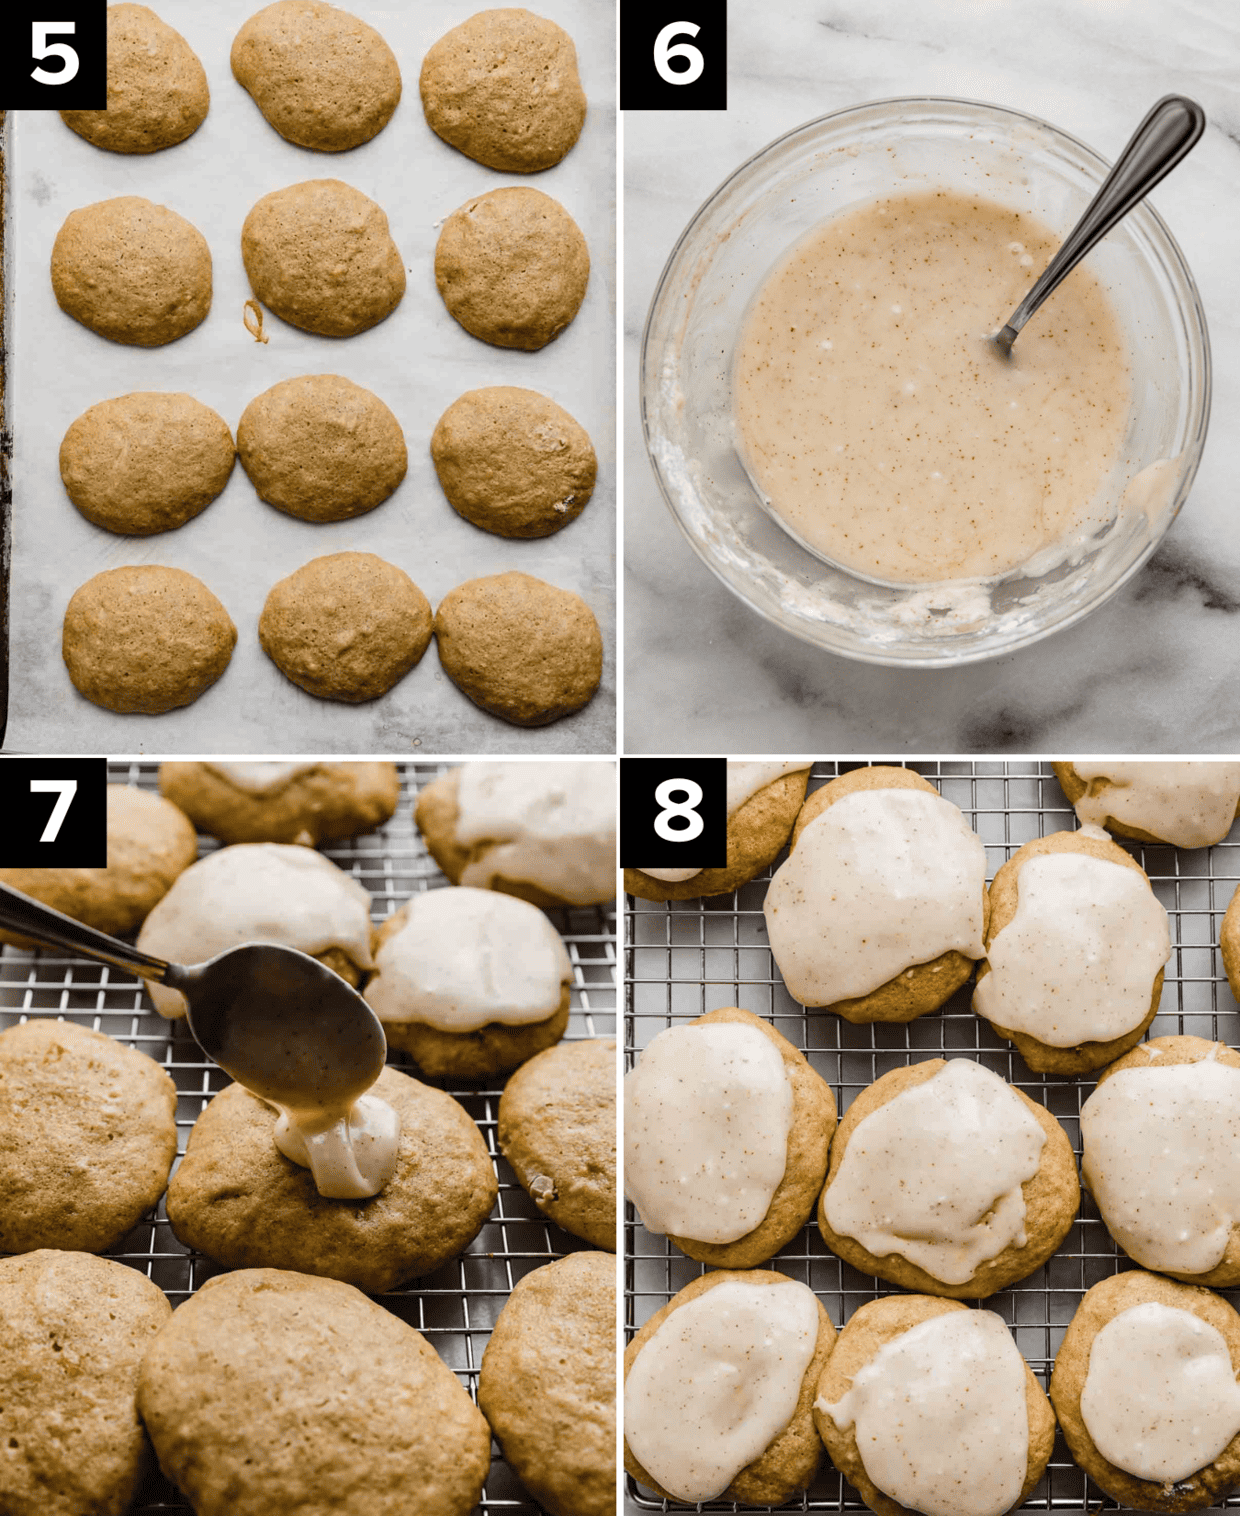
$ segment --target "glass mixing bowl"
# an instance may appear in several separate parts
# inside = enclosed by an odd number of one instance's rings
[[[812,121],[767,146],[736,171],[697,212],[674,248],[656,288],[643,339],[639,370],[644,437],[665,499],[693,548],[728,588],[764,617],[810,643],[851,658],[895,666],[948,667],[1006,654],[1078,621],[1114,593],[1149,557],[1187,498],[1204,444],[1210,401],[1210,351],[1204,313],[1189,269],[1169,230],[1147,201],[1135,209],[1089,256],[1088,265],[1108,293],[1128,346],[1133,392],[1124,441],[1100,498],[1116,520],[1070,560],[1039,574],[1036,562],[992,582],[954,581],[935,586],[883,584],[821,559],[787,533],[754,488],[737,447],[731,395],[734,354],[749,303],[788,250],[827,217],[901,189],[944,187],[977,193],[1037,216],[1060,236],[1067,234],[1107,174],[1110,165],[1082,143],[1034,117],[991,105],[955,99],[907,98],[868,103]]]

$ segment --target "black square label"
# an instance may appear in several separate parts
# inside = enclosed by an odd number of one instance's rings
[[[620,16],[620,106],[622,110],[727,110],[727,0],[660,0],[639,6],[635,0],[622,1]]]
[[[106,758],[39,758],[0,758],[0,811],[6,819],[0,834],[0,868],[73,867],[107,867],[106,805],[107,773]]]
[[[724,868],[727,860],[726,758],[677,758],[625,759],[621,759],[620,861],[623,868]]]
[[[106,109],[107,100],[106,23],[107,0],[11,0],[0,14],[0,108],[25,110]]]

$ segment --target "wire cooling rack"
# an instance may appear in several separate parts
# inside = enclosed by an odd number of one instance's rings
[[[728,896],[661,904],[625,897],[626,1067],[659,1030],[733,1004],[769,1019],[833,1087],[841,1116],[858,1092],[891,1069],[937,1056],[972,1056],[1044,1105],[1063,1125],[1080,1157],[1079,1109],[1096,1085],[1093,1077],[1035,1076],[1012,1047],[971,1011],[971,985],[958,992],[940,1012],[903,1024],[854,1025],[826,1011],[807,1012],[787,991],[768,951],[762,908],[767,884],[786,852],[759,878]],[[1240,878],[1240,823],[1229,839],[1209,849],[1186,851],[1159,845],[1123,843],[1142,864],[1170,917],[1173,949],[1151,1037],[1185,1033],[1240,1046],[1240,1011],[1230,994],[1217,945],[1222,917]],[[985,845],[989,879],[1022,843],[1077,824],[1048,762],[875,762],[912,767],[960,808]],[[1092,1198],[1083,1190],[1080,1215],[1057,1253],[1036,1274],[982,1302],[1006,1321],[1033,1372],[1045,1389],[1059,1345],[1085,1289],[1130,1265],[1106,1232]],[[630,1337],[668,1299],[706,1269],[639,1224],[631,1205],[626,1214],[626,1329]],[[811,1287],[840,1327],[863,1303],[897,1291],[849,1266],[828,1251],[812,1221],[767,1265]],[[1120,1508],[1074,1465],[1060,1433],[1047,1472],[1021,1510],[1090,1512]],[[781,1510],[865,1511],[865,1504],[826,1459],[811,1489]],[[658,1498],[627,1477],[627,1510],[684,1510],[686,1506]],[[810,789],[861,763],[824,762],[813,766]],[[753,1511],[722,1500],[702,1504],[702,1511]],[[1239,1309],[1240,1292],[1221,1292]],[[1240,1510],[1239,1493],[1223,1504]]]
[[[374,1298],[425,1335],[476,1400],[478,1372],[492,1326],[517,1281],[536,1267],[589,1246],[544,1219],[499,1154],[496,1127],[500,1088],[450,1090],[478,1124],[498,1174],[499,1201],[483,1229],[460,1257],[403,1289]],[[192,1125],[213,1095],[230,1081],[194,1042],[183,1021],[169,1022],[154,1012],[140,982],[126,973],[51,950],[29,953],[6,946],[0,952],[0,1030],[19,1020],[52,1015],[100,1030],[150,1055],[168,1071],[178,1089],[178,1151],[182,1154]],[[381,830],[322,851],[371,891],[374,922],[385,920],[414,893],[444,881],[412,821],[416,791],[447,769],[445,764],[408,764],[401,767],[401,798],[395,815]],[[616,1035],[616,923],[613,905],[548,912],[562,936],[573,968],[569,1040]],[[141,1270],[163,1289],[174,1307],[221,1269],[174,1237],[161,1202],[109,1256]],[[508,1516],[538,1516],[539,1509],[493,1446],[491,1467],[477,1511]],[[193,1512],[180,1493],[157,1472],[140,1491],[129,1516]],[[158,764],[109,764],[109,780],[156,789]],[[404,1053],[392,1052],[388,1061],[416,1075]],[[200,838],[200,856],[219,846],[212,839]]]

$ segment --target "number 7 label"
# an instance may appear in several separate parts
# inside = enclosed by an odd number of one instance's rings
[[[5,758],[0,758],[0,805],[6,824],[0,831],[0,871],[51,868],[104,868],[107,863],[107,764],[104,758]],[[20,879],[8,881],[22,889]]]

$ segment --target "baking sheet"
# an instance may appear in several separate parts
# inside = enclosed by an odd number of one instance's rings
[[[500,175],[443,144],[425,124],[417,85],[422,56],[435,39],[479,8],[472,0],[420,0],[416,6],[349,2],[346,7],[380,30],[400,61],[404,96],[388,126],[372,141],[342,155],[303,150],[281,139],[230,73],[230,42],[257,0],[159,0],[158,13],[183,34],[202,60],[213,95],[208,119],[186,143],[152,155],[118,155],[95,148],[66,127],[56,112],[10,113],[9,186],[12,295],[8,337],[10,410],[14,441],[8,750],[30,752],[237,753],[488,752],[612,752],[615,744],[615,7],[592,0],[550,0],[537,8],[574,37],[589,108],[581,140],[560,164],[535,176]],[[434,643],[416,668],[384,698],[356,706],[315,699],[282,676],[257,644],[257,619],[270,586],[315,556],[349,550],[374,552],[406,570],[435,606],[452,587],[479,575],[518,569],[580,594],[598,617],[606,649],[603,684],[587,708],[546,728],[521,729],[477,709],[441,671]],[[239,464],[222,496],[182,529],[148,538],[119,537],[87,523],[64,494],[56,461],[63,432],[88,405],[135,390],[184,390],[217,410],[233,429],[250,399],[286,377],[335,372],[371,389],[398,415],[410,452],[409,474],[389,501],[352,522],[306,524],[261,502]],[[267,312],[265,346],[248,335],[241,317],[250,292],[240,255],[240,226],[256,199],[288,184],[326,176],[343,179],[382,205],[407,268],[407,292],[392,317],[359,336],[338,340],[298,331]],[[71,593],[101,570],[129,564],[162,564],[195,572],[222,601],[238,627],[238,644],[225,675],[193,705],[158,716],[121,715],[93,706],[72,688],[60,655],[62,617]],[[599,458],[599,483],[583,515],[552,538],[514,542],[480,531],[456,515],[442,496],[429,454],[429,437],[443,409],[468,388],[515,384],[545,392],[567,408],[589,432]],[[496,348],[473,338],[447,313],[434,284],[433,256],[441,222],[472,195],[512,183],[528,184],[560,200],[584,232],[593,266],[579,315],[559,338],[537,353]],[[129,347],[98,337],[58,309],[47,268],[55,235],[70,210],[117,195],[140,195],[178,211],[202,231],[213,253],[214,297],[210,315],[192,334],[158,349]]]

